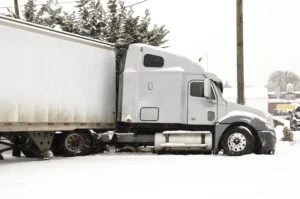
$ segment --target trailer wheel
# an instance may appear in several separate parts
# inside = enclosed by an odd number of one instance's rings
[[[22,142],[21,145],[21,150],[24,155],[29,158],[32,158],[41,157],[42,153],[41,152],[35,144],[33,140],[29,137],[25,137]]]
[[[86,155],[90,153],[91,151],[91,145],[92,141],[89,135],[90,134],[78,132],[71,132],[69,133],[64,133],[64,135],[62,135],[61,143],[61,147],[63,155],[68,156],[75,156]]]
[[[250,131],[250,130],[243,126],[237,126],[230,129],[226,132],[222,138],[221,143],[225,154],[232,156],[238,156],[252,153],[254,150],[254,140],[253,136]]]

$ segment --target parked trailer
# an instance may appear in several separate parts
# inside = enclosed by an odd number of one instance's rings
[[[115,54],[114,45],[64,32],[59,32],[52,29],[0,16],[0,43],[2,48],[0,58],[0,87],[1,91],[0,100],[0,129],[2,136],[7,135],[13,140],[18,136],[25,134],[29,134],[33,139],[42,139],[45,141],[39,141],[44,151],[48,150],[52,141],[53,133],[57,131],[65,132],[77,129],[110,129],[115,128],[116,107],[115,76]],[[26,138],[24,142],[29,142]]]
[[[2,91],[0,97],[0,126],[1,136],[10,141],[0,141],[10,147],[1,151],[13,149],[13,155],[20,156],[20,150],[28,157],[44,157],[48,155],[50,149],[59,154],[70,156],[87,154],[93,151],[102,151],[109,145],[114,145],[119,151],[125,148],[135,150],[139,147],[152,146],[154,152],[160,153],[169,152],[188,152],[217,153],[221,150],[227,155],[242,155],[254,152],[266,154],[274,154],[276,140],[272,117],[255,109],[225,101],[222,96],[222,81],[213,74],[206,73],[200,65],[188,59],[164,49],[143,44],[134,44],[130,45],[121,62],[121,72],[116,78],[115,54],[113,45],[80,36],[1,16],[0,21],[0,41],[3,51],[1,55],[1,63],[0,86]],[[116,96],[116,87],[117,83],[119,90]]]

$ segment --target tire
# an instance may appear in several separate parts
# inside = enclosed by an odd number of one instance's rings
[[[226,132],[223,136],[221,141],[222,147],[224,151],[224,154],[231,156],[239,156],[247,154],[253,153],[254,149],[254,139],[249,129],[243,126],[236,126],[226,131]]]
[[[91,138],[88,133],[75,132],[72,132],[68,133],[64,133],[61,138],[60,146],[62,153],[62,155],[67,156],[77,156],[86,155],[90,153],[91,152],[91,148],[92,142]]]

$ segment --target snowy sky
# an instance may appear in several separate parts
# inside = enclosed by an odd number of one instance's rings
[[[134,7],[137,14],[142,14],[145,9],[149,7],[151,14],[152,22],[161,25],[165,24],[170,33],[167,38],[169,41],[166,45],[171,49],[193,59],[197,60],[201,57],[204,57],[202,63],[205,69],[217,74],[224,81],[228,80],[230,84],[235,85],[236,81],[236,0],[187,0],[183,1],[165,0],[147,0],[147,1]],[[271,72],[278,70],[290,70],[300,75],[300,64],[298,59],[300,50],[300,11],[300,0],[244,0],[244,40],[245,84],[250,85],[265,85]],[[0,0],[0,7],[13,5],[13,0]],[[125,0],[126,6],[141,0]],[[27,0],[19,0],[21,6]],[[71,1],[69,0],[57,0],[60,2]],[[38,0],[38,2],[45,2],[45,0]],[[6,10],[0,8],[0,12]],[[70,4],[62,4],[66,6]]]

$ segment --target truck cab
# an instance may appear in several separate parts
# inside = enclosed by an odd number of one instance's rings
[[[136,135],[143,137],[143,135],[154,135],[154,144],[156,152],[167,151],[190,150],[201,151],[211,151],[216,153],[221,150],[225,153],[231,155],[241,155],[254,152],[272,154],[275,150],[275,144],[276,140],[274,130],[272,118],[261,111],[242,105],[227,102],[222,96],[222,82],[216,75],[205,72],[200,64],[164,49],[143,44],[131,44],[121,65],[122,73],[120,79],[120,90],[118,112],[118,122],[129,125]]]

